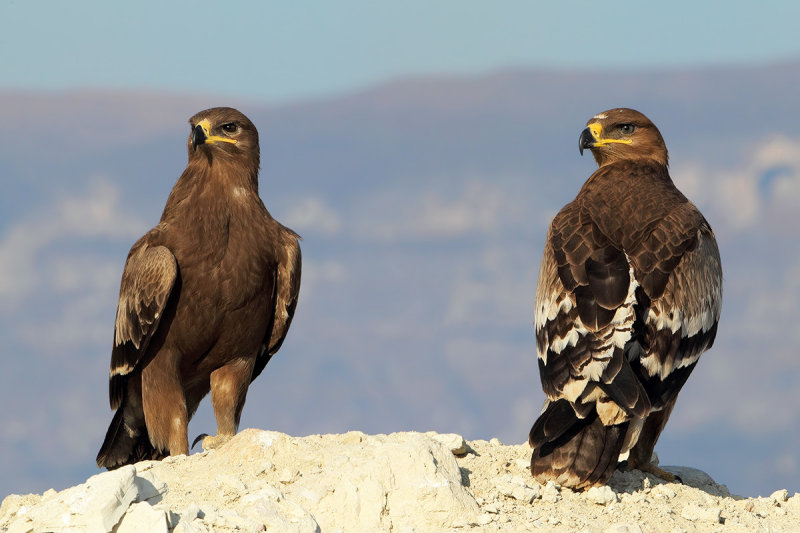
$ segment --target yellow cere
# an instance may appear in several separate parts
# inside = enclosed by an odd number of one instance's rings
[[[602,126],[598,123],[593,123],[588,126],[588,127],[595,141],[599,141],[602,133]]]
[[[600,137],[602,134],[602,126],[598,123],[591,123],[588,127],[594,139],[594,146],[600,146],[613,143],[630,144],[633,142],[629,139],[601,139]]]
[[[206,143],[225,142],[233,144],[237,144],[238,141],[225,137],[214,135],[210,135],[210,127],[211,125],[209,119],[202,119],[197,125],[201,126],[206,136]]]
[[[207,119],[202,119],[197,125],[201,126],[206,136],[208,136],[210,132],[210,121]]]

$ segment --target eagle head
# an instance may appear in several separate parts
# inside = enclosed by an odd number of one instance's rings
[[[649,159],[667,166],[668,162],[668,155],[665,143],[657,127],[643,114],[635,110],[627,108],[616,108],[605,111],[594,116],[587,122],[587,126],[582,132],[579,139],[579,149],[582,156],[584,149],[590,149],[599,167],[622,160]]]
[[[210,162],[217,158],[234,159],[238,161],[249,160],[258,170],[259,162],[259,144],[257,130],[251,121],[243,114],[235,109],[227,107],[216,107],[199,112],[189,120],[191,130],[188,142],[189,156],[190,160],[204,155]]]

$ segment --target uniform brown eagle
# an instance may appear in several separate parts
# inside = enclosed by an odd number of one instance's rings
[[[160,459],[167,455],[188,454],[187,425],[202,398],[210,391],[218,427],[216,437],[205,437],[203,448],[214,448],[231,438],[237,430],[248,387],[280,347],[288,331],[296,307],[300,283],[301,256],[297,235],[271,217],[258,195],[259,147],[257,130],[248,118],[235,109],[221,107],[203,111],[190,118],[191,132],[188,143],[188,165],[171,192],[158,225],[133,244],[122,275],[110,369],[110,405],[116,411],[96,460],[98,465],[110,469],[145,459]]]
[[[618,108],[594,116],[580,135],[580,152],[589,147],[599,167],[585,183],[576,197],[557,214],[548,231],[536,294],[535,329],[541,382],[547,398],[542,412],[530,431],[529,442],[534,449],[531,464],[532,475],[541,482],[552,480],[564,486],[579,489],[607,482],[617,465],[619,454],[630,451],[626,467],[645,470],[672,481],[674,476],[650,464],[651,452],[671,413],[680,390],[694,368],[702,352],[711,347],[716,335],[722,296],[721,262],[713,231],[698,209],[675,187],[669,175],[667,150],[660,132],[648,118],[633,109]]]

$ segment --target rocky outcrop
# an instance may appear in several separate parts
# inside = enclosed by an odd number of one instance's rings
[[[579,531],[601,533],[631,531],[718,531],[723,523],[726,531],[796,531],[800,520],[800,496],[778,490],[768,498],[744,499],[731,496],[726,489],[698,470],[665,468],[680,474],[685,484],[667,484],[638,472],[616,473],[608,485],[577,493],[550,483],[539,486],[528,473],[530,451],[527,445],[505,446],[495,440],[466,442],[457,435],[402,433],[374,436],[356,432],[298,438],[274,432],[246,430],[216,451],[140,463],[90,477],[85,483],[60,492],[7,497],[0,508],[0,531],[18,533],[33,531],[89,531],[197,533],[215,531],[345,532],[514,531]]]

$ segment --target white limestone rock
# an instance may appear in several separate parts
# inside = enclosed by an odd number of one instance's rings
[[[533,530],[557,533],[635,533],[643,531],[714,533],[721,531],[794,531],[800,520],[800,496],[781,490],[763,498],[742,499],[726,495],[728,490],[700,471],[675,468],[685,483],[670,483],[641,471],[616,472],[608,485],[577,492],[551,483],[542,486],[531,477],[527,467],[531,451],[526,444],[504,446],[496,440],[464,443],[467,454],[453,455],[463,438],[413,432],[373,436],[354,431],[341,435],[316,435],[298,438],[275,432],[244,430],[223,447],[207,452],[160,461],[149,461],[92,477],[84,484],[59,492],[50,489],[41,495],[8,496],[0,506],[0,533],[27,533],[33,531],[170,531],[178,533],[210,533],[216,531],[277,531],[293,533],[344,532],[405,533],[435,531],[457,533],[490,531],[509,532]]]
[[[43,498],[40,505],[19,516],[10,525],[10,531],[57,531],[70,532],[74,531],[97,532],[111,531],[131,504],[135,501],[138,494],[135,479],[136,470],[134,466],[129,465],[118,469],[90,477],[85,483]]]
[[[561,490],[561,486],[551,481],[548,481],[545,486],[541,496],[542,500],[552,503],[556,503],[562,499]]]
[[[312,471],[296,480],[290,487],[293,494],[299,491],[301,505],[312,501],[304,501],[304,497],[320,498],[315,506],[314,516],[323,531],[340,528],[349,531],[386,531],[403,524],[421,531],[446,529],[459,520],[470,522],[479,515],[477,503],[461,484],[461,472],[450,449],[430,437],[415,433],[372,436],[352,433],[332,454],[308,457],[303,448],[295,448],[301,464],[312,460],[321,464],[317,472]],[[277,449],[273,461],[282,454]],[[282,443],[276,442],[278,448],[283,449]]]
[[[617,502],[618,500],[617,494],[607,485],[598,486],[592,487],[585,492],[585,497],[590,501],[599,505],[605,506]]]
[[[499,494],[505,497],[514,499],[526,503],[531,503],[534,499],[542,497],[538,484],[535,488],[528,485],[526,481],[519,477],[506,474],[496,479],[495,486]]]
[[[296,503],[287,501],[282,493],[274,487],[267,487],[256,492],[245,495],[241,500],[244,516],[254,523],[263,524],[267,531],[279,531],[289,533],[320,533],[320,528],[313,516],[305,509]]]
[[[467,453],[468,449],[466,442],[462,436],[457,434],[440,434],[432,431],[425,433],[425,435],[439,442],[452,452],[455,455],[462,455]]]
[[[700,470],[694,468],[678,466],[664,466],[663,469],[679,477],[683,484],[700,489],[710,494],[717,496],[730,496],[730,493],[725,485],[719,485],[706,473]]]
[[[776,503],[782,503],[788,500],[788,489],[781,489],[772,493],[769,497],[769,499]]]
[[[122,518],[118,525],[113,529],[114,533],[139,533],[143,532],[154,533],[168,533],[168,525],[166,513],[155,509],[147,502],[138,502],[132,504]]]
[[[188,520],[180,521],[175,527],[172,531],[175,533],[209,533],[209,527],[200,519],[196,518],[192,520]]]
[[[137,470],[134,481],[137,491],[137,502],[147,502],[154,504],[161,500],[163,494],[167,492],[168,488],[167,484],[157,478],[151,469],[142,471],[140,466]]]
[[[603,533],[643,533],[641,528],[638,524],[622,523],[617,523],[605,529]]]
[[[680,516],[693,522],[698,521],[704,522],[719,523],[721,522],[721,509],[717,507],[705,507],[695,504],[687,504],[681,511]]]

